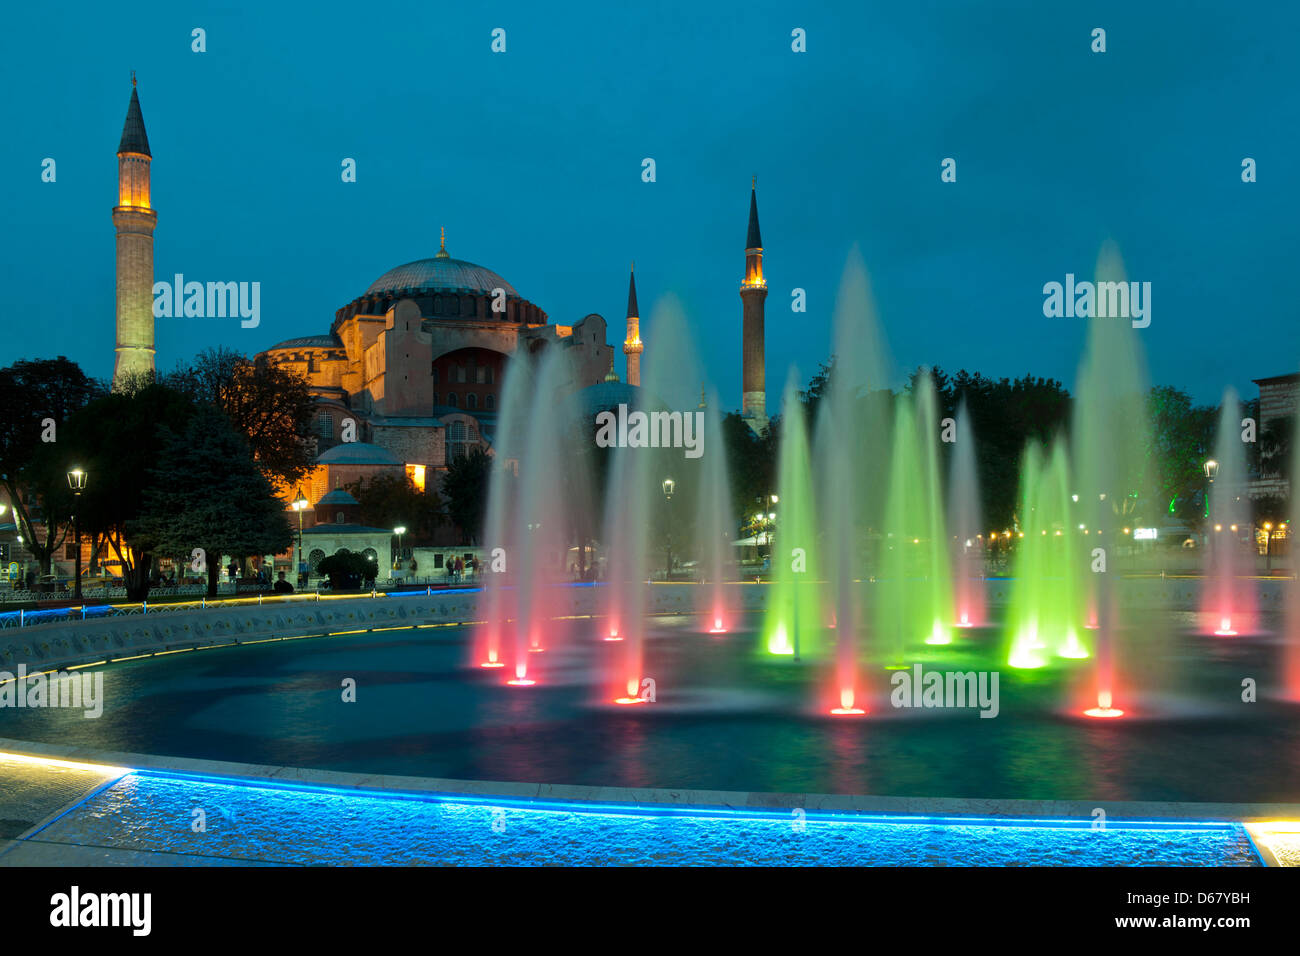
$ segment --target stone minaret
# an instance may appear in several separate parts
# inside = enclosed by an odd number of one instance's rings
[[[640,386],[640,357],[644,347],[639,334],[639,318],[634,276],[634,264],[630,272],[626,338],[623,347],[627,368],[627,384],[636,386]]]
[[[112,214],[116,232],[116,357],[114,375],[115,387],[126,376],[155,370],[153,299],[153,236],[157,217],[150,200],[150,173],[151,155],[133,75],[131,97],[119,147],[119,201]]]
[[[746,250],[746,264],[745,277],[740,289],[743,306],[742,358],[742,417],[755,432],[761,432],[768,423],[765,408],[764,307],[767,289],[762,266],[763,250],[760,232],[756,198],[756,176],[752,185]]]

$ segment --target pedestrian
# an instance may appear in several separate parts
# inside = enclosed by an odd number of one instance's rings
[[[278,572],[278,579],[275,584],[273,590],[277,593],[288,594],[294,592],[294,587],[286,579],[286,575],[284,571]]]

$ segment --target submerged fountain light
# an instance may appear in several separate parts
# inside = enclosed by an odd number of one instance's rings
[[[514,679],[507,681],[507,684],[515,686],[530,686],[535,685],[536,681],[526,677],[527,669],[525,664],[521,663],[516,665],[516,676]]]
[[[831,709],[830,714],[837,716],[857,716],[864,715],[865,711],[861,708],[855,707],[855,694],[853,688],[843,688],[840,693],[840,706]]]
[[[950,644],[952,639],[942,621],[935,619],[931,632],[925,639],[925,643],[929,645],[943,645]]]
[[[504,667],[504,663],[498,660],[498,652],[494,649],[490,649],[488,655],[488,660],[478,665],[483,668],[500,668]]]
[[[1213,633],[1218,636],[1238,636],[1238,631],[1232,628],[1232,622],[1230,617],[1225,616],[1220,619],[1220,627]]]
[[[1098,695],[1098,706],[1084,711],[1085,715],[1096,718],[1117,718],[1124,714],[1123,710],[1117,709],[1112,706],[1112,695],[1110,691],[1100,691]]]
[[[722,617],[718,616],[714,618],[713,626],[709,632],[715,634],[726,633],[726,629],[724,625]]]
[[[639,695],[640,682],[638,678],[630,678],[627,683],[627,696],[616,698],[614,702],[621,705],[630,705],[646,703],[648,699]]]

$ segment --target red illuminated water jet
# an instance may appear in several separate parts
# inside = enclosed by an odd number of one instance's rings
[[[1218,636],[1237,636],[1239,632],[1233,628],[1231,618],[1227,616],[1220,617],[1220,627],[1213,633]]]
[[[640,685],[639,679],[635,678],[630,678],[627,683],[627,696],[615,698],[614,703],[622,705],[630,705],[646,703],[649,699],[639,696],[638,692]]]
[[[855,694],[853,688],[843,688],[840,693],[840,706],[831,709],[830,714],[837,716],[858,716],[866,714],[864,710],[854,706],[855,702]]]
[[[1124,711],[1113,707],[1111,691],[1100,691],[1098,695],[1098,706],[1084,711],[1085,716],[1097,718],[1117,718],[1123,715]]]

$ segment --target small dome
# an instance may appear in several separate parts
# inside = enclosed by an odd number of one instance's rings
[[[338,488],[328,493],[317,502],[317,505],[344,506],[355,506],[359,504],[358,500],[351,494],[347,491],[341,488]]]
[[[319,464],[381,465],[400,466],[404,464],[387,450],[374,444],[355,442],[346,442],[335,446],[319,455],[317,460]]]

